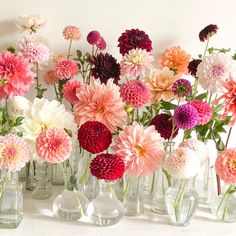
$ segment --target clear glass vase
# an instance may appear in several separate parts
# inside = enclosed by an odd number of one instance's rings
[[[172,223],[177,226],[184,226],[188,225],[192,217],[194,216],[198,206],[199,202],[199,198],[197,193],[192,187],[188,186],[188,180],[184,179],[182,179],[173,187],[171,187],[167,190],[165,198],[165,202],[167,211]]]
[[[32,198],[37,199],[46,199],[51,197],[52,193],[52,186],[50,176],[51,178],[51,165],[47,163],[43,162],[42,163],[36,162],[35,177],[35,187],[32,193]]]
[[[53,204],[53,212],[61,218],[61,219],[66,220],[78,220],[84,216],[86,212],[89,202],[87,198],[81,189],[78,188],[77,183],[77,179],[75,175],[68,174],[68,170],[65,176],[65,187],[62,193],[61,193],[54,199]]]
[[[127,179],[126,180],[124,194],[124,198],[123,202],[125,210],[125,215],[128,216],[136,216],[140,215],[144,213],[144,200],[143,196],[144,188],[144,181],[143,177],[139,176],[138,177],[134,176],[129,176],[125,178]]]
[[[91,219],[93,223],[100,226],[104,226],[113,225],[119,222],[123,216],[124,214],[124,208],[123,204],[119,201],[115,195],[112,182],[108,182],[101,180],[100,183],[100,190],[96,198],[91,201],[88,206],[87,210],[87,214]]]
[[[36,161],[31,159],[26,165],[26,173],[25,188],[30,191],[34,190],[35,186],[35,182],[36,168]]]
[[[1,171],[0,193],[0,228],[17,228],[21,222],[23,218],[23,201],[22,184],[18,182],[17,174],[14,174],[10,172]]]
[[[230,185],[224,193],[216,197],[212,202],[211,206],[211,210],[214,216],[219,220],[225,222],[231,223],[236,222],[236,186]]]

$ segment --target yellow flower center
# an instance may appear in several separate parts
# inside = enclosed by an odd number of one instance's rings
[[[236,161],[233,161],[231,165],[232,165],[233,168],[236,168]]]
[[[100,115],[104,113],[105,111],[105,110],[104,106],[100,107],[99,107],[98,111],[98,115],[99,113]]]
[[[2,156],[5,160],[5,158],[9,160],[10,161],[14,160],[16,156],[16,149],[14,147],[8,146],[10,147],[6,147],[2,152]]]
[[[142,60],[142,58],[138,55],[134,55],[131,59],[132,64],[139,65],[141,64]]]
[[[145,152],[145,149],[141,146],[143,145],[139,144],[135,146],[136,152],[137,152],[139,156],[143,156]]]

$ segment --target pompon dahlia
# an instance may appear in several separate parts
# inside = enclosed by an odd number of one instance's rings
[[[190,138],[180,143],[179,147],[183,148],[189,148],[193,150],[197,155],[200,161],[201,165],[205,163],[209,158],[209,152],[206,144],[203,142],[199,140],[191,138]]]
[[[28,60],[21,56],[17,56],[7,51],[6,52],[0,53],[0,81],[6,78],[7,82],[0,87],[0,99],[7,98],[11,99],[14,96],[21,95],[25,95],[25,93],[29,90],[31,86],[34,82],[34,78],[35,74],[31,71],[32,67],[32,64],[28,62]]]
[[[149,37],[145,32],[138,29],[130,29],[132,30],[127,30],[119,37],[118,42],[119,42],[118,46],[120,49],[120,53],[123,55],[129,52],[130,50],[138,48],[139,49],[143,49],[147,51],[148,52],[152,51],[152,42],[149,38]]]
[[[230,149],[226,149],[221,152],[218,156],[216,160],[215,166],[216,172],[220,179],[224,181],[227,185],[228,184],[236,185],[236,148],[232,148]]]
[[[222,91],[223,87],[223,82],[230,77],[229,76],[229,75],[235,73],[235,63],[232,58],[228,55],[224,53],[215,53],[217,54],[212,54],[203,58],[202,62],[199,65],[197,69],[197,75],[199,83],[202,87],[204,89],[209,91],[213,93],[220,92]]]
[[[102,123],[98,121],[89,121],[85,123],[79,128],[78,135],[78,140],[82,148],[94,154],[102,152],[107,149],[110,145],[112,141],[112,135],[108,128]]]
[[[160,134],[162,138],[166,139],[170,139],[173,129],[173,125],[172,116],[168,114],[164,113],[156,115],[152,120],[151,119],[150,125],[154,125],[156,130]],[[172,138],[175,138],[177,136],[179,128],[175,128],[174,133],[173,132]]]
[[[52,85],[58,82],[60,78],[59,77],[56,72],[55,69],[50,69],[52,70],[48,70],[44,75],[43,78],[44,82],[48,85]]]
[[[212,110],[211,106],[206,102],[201,100],[192,100],[187,103],[193,106],[197,109],[199,116],[198,125],[203,125],[209,122],[211,118],[213,113]]]
[[[170,153],[165,160],[164,165],[164,166],[171,176],[175,177],[179,179],[188,179],[193,177],[197,175],[200,169],[200,161],[198,156],[196,152],[189,148],[185,147],[179,147],[179,148]]]
[[[126,171],[128,175],[135,176],[139,176],[146,175],[157,170],[157,169],[161,168],[163,161],[164,152],[164,148],[159,133],[156,131],[154,126],[150,126],[146,128],[136,122],[135,121],[132,125],[124,127],[122,131],[113,139],[115,144],[111,147],[116,153],[118,155],[124,160],[126,167]]]
[[[121,62],[120,61],[121,69],[121,73],[122,75],[126,75],[132,78],[136,78],[138,76],[142,76],[146,74],[146,71],[153,68],[152,61],[153,63],[154,59],[149,53],[144,50],[140,49],[133,49],[128,52],[128,53],[124,55]]]
[[[77,90],[81,88],[81,82],[79,80],[71,79],[72,80],[68,80],[63,86],[63,87],[62,91],[65,99],[69,102],[73,104],[77,103],[78,101],[78,97],[76,96]]]
[[[36,140],[36,150],[39,158],[44,161],[50,163],[61,163],[65,161],[65,160],[69,158],[72,150],[72,142],[68,134],[63,129],[57,128],[47,128],[40,133]]]
[[[200,31],[199,36],[200,41],[204,42],[217,33],[218,27],[217,25],[211,24],[210,24]]]
[[[220,118],[223,120],[224,119],[229,115],[231,115],[229,126],[231,126],[231,127],[235,124],[236,120],[236,81],[230,76],[228,80],[222,84],[224,85],[225,91],[222,96],[221,96],[212,103],[215,105],[219,104],[221,100],[223,100],[222,105],[222,110],[224,111]]]
[[[175,110],[173,118],[174,123],[177,127],[181,129],[186,130],[190,129],[197,125],[199,121],[199,115],[197,109],[193,106],[189,104],[184,104],[179,106],[175,109]]]
[[[0,169],[3,170],[8,170],[14,172],[18,171],[29,161],[31,157],[30,153],[30,149],[28,145],[24,139],[14,134],[9,134],[4,136],[0,136]]]
[[[113,181],[122,178],[125,170],[125,166],[124,162],[118,155],[112,154],[100,154],[94,158],[91,162],[90,167],[91,174],[99,179],[107,180],[109,181]]]
[[[106,42],[103,37],[102,37],[100,41],[97,45],[98,49],[101,50],[101,51],[106,49]]]
[[[175,72],[175,74],[179,75],[180,76],[183,74],[187,74],[188,72],[188,66],[191,56],[191,55],[186,53],[180,46],[176,47],[173,47],[165,50],[165,51],[161,57],[160,60],[160,64],[161,68],[166,67],[167,67]]]
[[[63,35],[66,40],[71,40],[78,41],[81,37],[81,33],[80,29],[76,26],[72,26],[68,25],[70,26],[66,26],[63,31]]]
[[[139,108],[150,102],[151,96],[151,94],[149,90],[145,84],[138,80],[130,80],[121,85],[120,89],[120,93],[123,100],[126,104],[131,105],[135,108]]]
[[[92,31],[87,35],[87,39],[88,43],[92,45],[96,45],[97,46],[100,42],[102,38],[102,37],[99,32],[94,30],[95,31]]]
[[[188,71],[192,76],[196,77],[197,70],[198,66],[202,61],[201,59],[193,59],[193,60],[189,62],[188,67]]]
[[[106,84],[109,79],[113,78],[115,83],[117,84],[119,79],[120,79],[120,66],[116,59],[111,55],[107,53],[99,53],[99,54],[91,59],[91,63],[93,66],[91,70],[91,74],[95,77],[93,78],[100,79],[101,83],[105,83]]]
[[[57,74],[60,78],[61,80],[65,79],[69,79],[73,77],[77,74],[78,74],[79,70],[79,69],[76,62],[73,60],[69,59],[65,59],[58,62],[55,67],[55,70]]]
[[[176,80],[172,86],[172,92],[178,97],[185,97],[190,96],[192,92],[192,88],[191,84],[188,80],[184,79],[180,79]]]

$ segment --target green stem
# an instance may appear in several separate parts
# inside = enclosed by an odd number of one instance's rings
[[[39,82],[39,66],[37,61],[35,64],[36,75],[36,79],[35,77],[36,81],[36,85],[35,90],[36,88],[37,93],[36,97],[41,98],[42,96],[40,94],[40,88],[41,86]]]
[[[67,54],[67,59],[69,59],[70,55],[70,53],[72,45],[72,40],[70,40]]]
[[[131,180],[131,179],[130,175],[127,180],[127,181],[124,191],[124,198],[122,199],[125,199],[127,194],[129,185]]]
[[[57,101],[60,101],[59,95],[58,94],[57,89],[55,84],[53,84],[54,90],[56,95]]]
[[[4,176],[3,178],[3,182],[2,187],[0,190],[0,200],[2,198],[3,192],[4,191],[7,179],[8,179],[9,171],[7,171]]]
[[[212,92],[210,92],[210,94],[209,98],[208,103],[211,104],[212,96]]]
[[[230,127],[228,134],[226,143],[225,148],[227,148],[229,141],[232,130],[232,127]]]
[[[154,192],[154,190],[156,179],[156,172],[154,172],[152,178],[151,190],[151,194],[155,193]]]
[[[168,186],[169,187],[171,187],[172,180],[171,177],[167,171],[163,168],[162,170],[167,180]]]
[[[80,184],[84,184],[85,182],[85,181],[88,171],[90,163],[90,158],[88,157],[84,157],[88,159],[87,160],[85,170],[79,181]]]
[[[107,183],[109,190],[112,194],[114,196],[116,196],[112,185],[109,183]]]

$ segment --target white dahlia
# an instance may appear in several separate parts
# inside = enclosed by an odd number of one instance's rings
[[[38,14],[34,14],[30,15],[25,14],[20,16],[16,19],[16,24],[20,29],[25,30],[35,31],[44,26],[46,22],[45,18]]]

